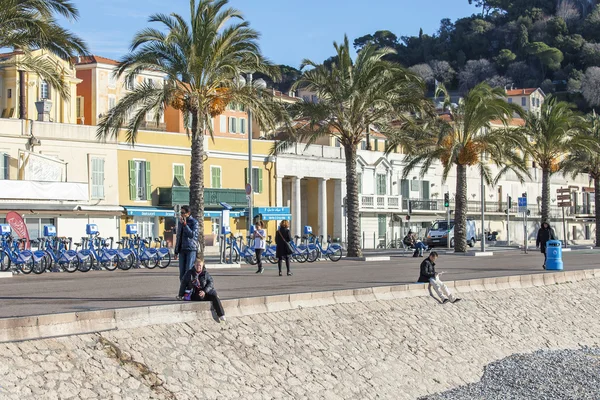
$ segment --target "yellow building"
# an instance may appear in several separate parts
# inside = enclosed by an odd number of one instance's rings
[[[179,133],[141,131],[138,136],[135,147],[123,142],[118,144],[118,175],[120,203],[126,210],[121,226],[121,235],[125,235],[125,227],[127,223],[137,223],[139,234],[143,236],[163,237],[172,244],[175,221],[175,207],[189,203],[189,187],[191,144],[187,135]],[[247,211],[247,200],[245,190],[248,163],[247,140],[234,138],[218,138],[213,139],[205,138],[206,157],[204,164],[205,234],[207,246],[216,245],[216,238],[221,226],[221,209],[220,202],[225,202],[232,206],[230,225],[232,233],[245,236],[247,223],[245,215]],[[268,156],[272,142],[256,140],[253,144],[253,171],[254,203],[256,207],[275,207],[274,159]],[[275,231],[275,222],[271,222],[269,227],[272,235]]]
[[[82,81],[76,77],[76,71],[71,63],[43,50],[37,50],[30,53],[33,58],[39,57],[48,59],[54,64],[56,71],[60,71],[68,87],[70,98],[63,98],[55,88],[35,73],[26,71],[20,71],[16,64],[24,57],[22,52],[15,52],[0,54],[0,59],[7,62],[8,66],[0,70],[0,118],[17,118],[51,122],[72,124],[76,123],[77,113],[76,106],[77,84]],[[39,114],[37,107],[45,107],[45,112]],[[21,100],[23,101],[24,109],[20,109]]]

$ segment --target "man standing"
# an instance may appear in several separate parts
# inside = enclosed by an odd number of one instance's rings
[[[265,238],[266,234],[263,228],[263,221],[258,221],[255,225],[255,229],[253,234],[254,244],[255,253],[258,267],[256,273],[263,274],[264,270],[261,257],[266,247],[265,242]]]
[[[460,298],[456,297],[452,294],[444,283],[440,280],[439,275],[435,270],[435,261],[437,260],[438,256],[437,252],[433,251],[420,265],[420,274],[418,282],[423,283],[430,283],[434,288],[441,300],[443,304],[447,303],[449,301],[453,303],[461,300]]]
[[[538,231],[536,242],[536,247],[540,248],[540,250],[544,255],[544,260],[543,269],[546,269],[546,262],[547,258],[546,249],[546,245],[549,240],[556,240],[556,237],[553,229],[552,229],[547,221],[544,221],[541,227]]]
[[[198,249],[198,221],[192,217],[190,213],[190,207],[186,205],[181,207],[175,250],[175,255],[179,254],[179,273],[180,281],[188,270],[192,269],[195,261]]]

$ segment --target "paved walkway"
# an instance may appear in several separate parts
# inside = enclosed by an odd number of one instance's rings
[[[114,308],[142,306],[173,303],[178,287],[178,268],[169,268],[165,270],[95,271],[84,273],[47,273],[41,276],[29,275],[0,280],[0,318]],[[225,299],[257,296],[394,285],[415,282],[418,276],[420,259],[408,257],[395,257],[389,262],[366,263],[347,261],[292,264],[294,277],[277,276],[277,267],[267,263],[264,275],[255,275],[255,267],[227,270],[211,270],[220,296]],[[515,251],[502,253],[491,257],[471,257],[441,254],[437,267],[438,271],[447,271],[443,276],[446,281],[501,276],[541,273],[542,255],[538,252],[531,252],[527,255]],[[565,268],[571,271],[598,267],[600,251],[575,251],[564,254]]]

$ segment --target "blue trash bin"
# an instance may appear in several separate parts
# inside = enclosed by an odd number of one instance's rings
[[[547,256],[546,265],[546,270],[563,270],[562,251],[562,245],[561,241],[555,240],[551,240],[546,243],[546,258]]]

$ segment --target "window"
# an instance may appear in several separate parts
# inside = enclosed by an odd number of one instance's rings
[[[109,76],[109,82],[108,84],[109,88],[116,88],[117,80],[117,78],[111,73]]]
[[[12,98],[12,89],[8,89],[7,92],[7,98],[10,98],[8,99]]]
[[[79,95],[76,99],[76,114],[77,118],[83,118],[84,116],[84,97],[80,96]]]
[[[521,100],[521,104],[524,108],[527,104],[527,99],[526,97],[522,97]]]
[[[253,192],[256,193],[262,193],[263,191],[263,170],[259,168],[253,168],[252,171],[252,184]],[[248,170],[249,169],[245,168],[245,181],[247,184],[248,180]]]
[[[244,112],[245,110],[245,106],[242,104],[237,104],[237,110],[241,112]]]
[[[30,238],[36,238],[40,237],[43,230],[43,226],[48,225],[55,225],[55,220],[51,218],[25,218],[25,222]]]
[[[362,141],[361,142],[361,150],[366,150],[366,141],[364,140]]]
[[[150,169],[151,170],[150,162],[139,160],[129,160],[129,173],[130,195],[130,200],[146,200],[150,199],[151,193]]]
[[[176,186],[183,187],[187,186],[185,178],[185,166],[182,164],[173,164],[173,186]]]
[[[373,149],[374,151],[378,151],[378,139],[374,139],[374,144]]]
[[[335,140],[335,147],[339,148],[341,147],[341,143],[339,139],[337,137]]]
[[[150,87],[154,87],[154,81],[150,78],[146,78],[145,81],[146,85]]]
[[[233,117],[229,117],[229,132],[232,133],[236,133],[237,129],[237,118]]]
[[[116,105],[116,97],[113,95],[109,95],[108,98],[108,109],[109,111],[113,109]]]
[[[90,178],[91,182],[91,199],[104,199],[105,195],[104,190],[104,169],[105,159],[92,157],[90,160],[90,170],[91,174]]]
[[[387,193],[387,176],[383,174],[377,174],[376,178],[377,190],[377,195],[386,195]]]
[[[126,79],[125,82],[125,89],[129,91],[130,91],[134,90],[135,86],[135,79],[131,78],[133,79]]]
[[[43,80],[42,81],[40,85],[40,99],[50,99],[50,86],[47,81]]]
[[[539,107],[540,107],[540,100],[538,97],[536,100],[536,106]]]
[[[378,236],[381,240],[381,238],[385,238],[386,234],[387,223],[387,219],[385,214],[379,214],[378,217]]]
[[[221,133],[225,133],[227,130],[227,117],[222,115],[220,116],[219,125],[219,132]]]
[[[221,176],[221,167],[217,166],[212,166],[210,167],[211,173],[211,187],[214,188],[219,189],[222,187]]]
[[[508,98],[508,103],[511,104],[513,103],[513,99],[512,98]]]
[[[312,95],[311,98],[312,103],[316,103],[314,104],[318,103],[318,97],[316,95]]]
[[[138,234],[142,237],[156,237],[154,230],[155,225],[154,223],[155,217],[148,217],[134,216],[134,223],[137,224],[138,230]]]
[[[4,153],[0,153],[0,179],[6,180],[10,179],[9,172],[10,174],[10,157],[8,154]]]
[[[241,134],[245,134],[246,132],[246,119],[242,118],[239,119],[240,127],[240,132]]]
[[[358,194],[362,194],[363,180],[363,175],[362,173],[358,173],[357,176]]]

